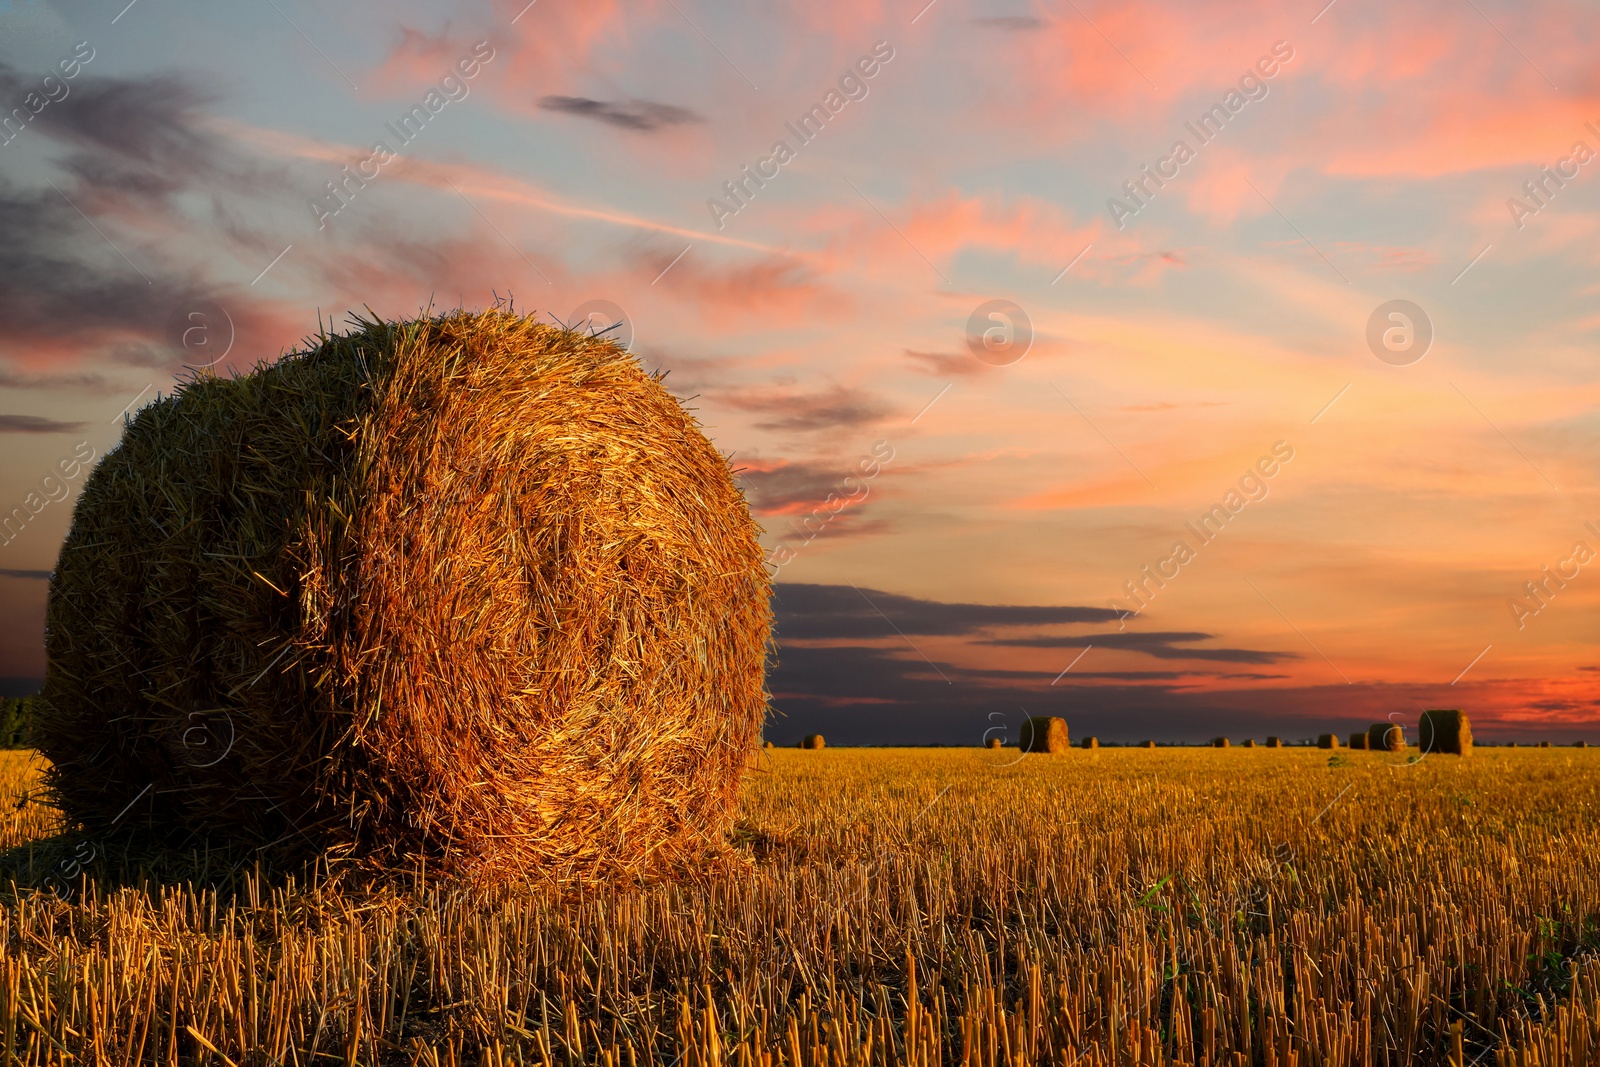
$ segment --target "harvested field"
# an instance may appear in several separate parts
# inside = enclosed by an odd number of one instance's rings
[[[0,1023],[20,1063],[288,1064],[847,1063],[1306,1064],[1582,1063],[1600,1040],[1600,753],[1570,748],[1480,749],[1473,760],[1356,761],[1334,766],[1315,748],[1249,755],[1201,748],[1101,749],[1096,759],[1001,759],[988,750],[765,750],[742,785],[734,867],[571,897],[531,884],[476,897],[428,879],[370,890],[348,881],[241,882],[237,896],[184,882],[145,893],[86,881],[61,898],[25,889],[75,850],[95,849],[89,875],[126,844],[114,838],[46,840],[54,815],[31,797],[43,768],[26,753],[0,754],[0,835],[19,894],[0,914]]]

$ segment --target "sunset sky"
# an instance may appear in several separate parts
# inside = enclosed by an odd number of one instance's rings
[[[590,300],[622,308],[632,350],[694,407],[715,444],[735,458],[777,569],[780,648],[769,737],[784,744],[816,728],[834,742],[979,742],[987,729],[1046,712],[1108,740],[1311,735],[1438,707],[1467,708],[1481,737],[1600,741],[1600,419],[1600,66],[1600,11],[1588,4],[1445,0],[1408,4],[848,2],[780,5],[650,2],[371,3],[10,2],[0,14],[0,275],[0,512],[48,500],[17,534],[0,534],[0,675],[19,693],[42,674],[46,582],[86,469],[64,479],[57,464],[114,447],[122,421],[198,362],[170,328],[192,308],[222,308],[235,328],[222,371],[270,359],[363,306],[389,318],[514,296],[516,307],[567,320]],[[1021,344],[1017,315],[972,319],[991,300],[1022,309],[1033,337]],[[1389,301],[1409,301],[1425,318],[1376,316]],[[1215,506],[1227,521],[1209,542],[1195,532]],[[1012,348],[983,349],[986,326]]]

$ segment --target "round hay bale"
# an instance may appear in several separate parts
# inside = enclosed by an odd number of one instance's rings
[[[1551,747],[1551,742],[1547,741],[1541,741],[1537,744],[1539,748],[1547,748]]]
[[[770,740],[763,743],[763,748],[769,750],[775,748],[775,744]]]
[[[1506,743],[1506,747],[1515,748],[1520,747],[1520,743],[1516,741],[1510,741]]]
[[[1348,747],[1353,750],[1366,750],[1370,748],[1369,735],[1365,730],[1351,733],[1348,742]]]
[[[1339,741],[1337,735],[1330,733],[1326,733],[1319,736],[1317,744],[1319,749],[1339,749]]]
[[[1266,740],[1265,747],[1274,749],[1284,747],[1280,737],[1270,736]]]
[[[1141,747],[1147,749],[1154,749],[1157,747],[1157,743],[1153,740],[1146,740],[1141,743]]]
[[[1469,756],[1474,746],[1468,717],[1460,709],[1435,709],[1423,711],[1419,727],[1419,742],[1422,753],[1445,753]]]
[[[1580,740],[1573,743],[1573,747],[1580,748],[1587,748],[1589,743],[1585,740]]]
[[[1377,751],[1404,751],[1406,747],[1403,728],[1391,722],[1382,722],[1369,725],[1367,733],[1367,748]]]
[[[825,740],[822,734],[811,734],[804,737],[800,743],[799,748],[809,750],[820,750],[825,748]]]
[[[1230,742],[1227,737],[1219,737],[1211,740],[1211,747],[1218,748],[1230,748]]]
[[[0,748],[12,748],[27,747],[32,743],[33,723],[37,699],[30,697],[0,699]]]
[[[1020,749],[1026,753],[1058,753],[1067,751],[1070,746],[1068,728],[1064,718],[1049,716],[1031,716],[1022,723]]]
[[[1003,747],[1003,743],[1001,739],[997,737],[991,737],[986,740],[985,747],[989,749],[999,749]]]
[[[722,835],[764,720],[770,584],[751,514],[724,459],[677,400],[617,344],[500,310],[394,323],[365,320],[238,378],[202,374],[142,410],[85,485],[50,588],[40,745],[52,764],[48,784],[66,814],[96,834],[140,824],[187,840],[356,857],[379,867],[428,856],[461,873],[586,877],[626,873],[697,854]]]
[[[1252,749],[1258,746],[1254,739],[1247,739],[1242,743],[1242,747]]]
[[[1089,736],[1082,739],[1081,744],[1081,748],[1091,750],[1098,749],[1100,745],[1097,737]]]

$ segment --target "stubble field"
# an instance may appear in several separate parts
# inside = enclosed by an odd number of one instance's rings
[[[15,1064],[883,1064],[1568,1064],[1600,1058],[1600,752],[1569,749],[1481,749],[1470,758],[1234,748],[1082,751],[1022,757],[1013,750],[767,750],[749,773],[728,857],[701,871],[645,885],[580,890],[529,883],[487,896],[438,883],[421,871],[405,885],[362,886],[347,877],[260,878],[199,853],[172,862],[204,877],[134,888],[105,877],[131,846],[59,833],[53,812],[37,800],[38,757],[0,752],[0,846],[14,886],[0,912],[0,1038]],[[42,889],[53,870],[71,884]]]

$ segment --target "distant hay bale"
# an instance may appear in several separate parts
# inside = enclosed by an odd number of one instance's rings
[[[1515,748],[1520,747],[1520,743],[1516,741],[1510,741],[1506,743],[1506,747]]]
[[[1003,747],[1003,743],[999,737],[992,737],[987,739],[985,744],[987,749],[999,749]]]
[[[1348,742],[1348,747],[1353,750],[1366,750],[1370,748],[1369,739],[1369,734],[1365,731],[1358,731],[1350,734]]]
[[[1089,736],[1082,739],[1081,746],[1084,749],[1098,749],[1100,745],[1097,737]]]
[[[1587,748],[1589,743],[1585,740],[1580,740],[1573,743],[1573,747],[1580,748]]]
[[[1339,749],[1339,741],[1337,735],[1330,733],[1326,733],[1319,736],[1317,744],[1320,749]]]
[[[1258,746],[1254,739],[1247,739],[1242,743],[1242,747],[1247,748],[1254,748]]]
[[[1266,738],[1265,747],[1274,749],[1284,747],[1281,738],[1276,736],[1270,736]]]
[[[1022,724],[1020,749],[1026,753],[1058,753],[1067,751],[1070,746],[1068,730],[1065,720],[1059,717],[1047,716],[1030,716]]]
[[[725,459],[678,400],[618,344],[501,310],[396,323],[365,320],[238,378],[202,373],[142,410],[85,484],[50,587],[40,737],[55,801],[93,835],[141,824],[179,840],[358,858],[378,866],[409,864],[416,856],[470,874],[583,878],[626,874],[701,853],[729,822],[742,772],[761,740],[771,585],[755,523]]]
[[[1218,737],[1211,740],[1211,747],[1218,748],[1230,748],[1230,740],[1226,737]]]
[[[776,747],[772,741],[768,740],[763,743],[763,749],[772,749]]]
[[[1147,749],[1153,749],[1157,747],[1157,743],[1153,740],[1146,740],[1141,743],[1141,747]]]
[[[29,747],[33,742],[33,726],[37,701],[36,697],[0,698],[0,748],[7,749]]]
[[[804,737],[800,743],[799,747],[808,750],[820,750],[825,748],[825,740],[822,734],[811,734]]]
[[[1421,750],[1424,754],[1443,753],[1470,756],[1474,744],[1468,718],[1460,709],[1436,709],[1423,712],[1419,727],[1419,742]]]
[[[1367,732],[1368,748],[1377,751],[1403,751],[1406,747],[1403,728],[1391,722],[1381,722],[1370,725]]]
[[[1537,744],[1539,748],[1547,748],[1551,747],[1551,742],[1547,741],[1541,741]]]

